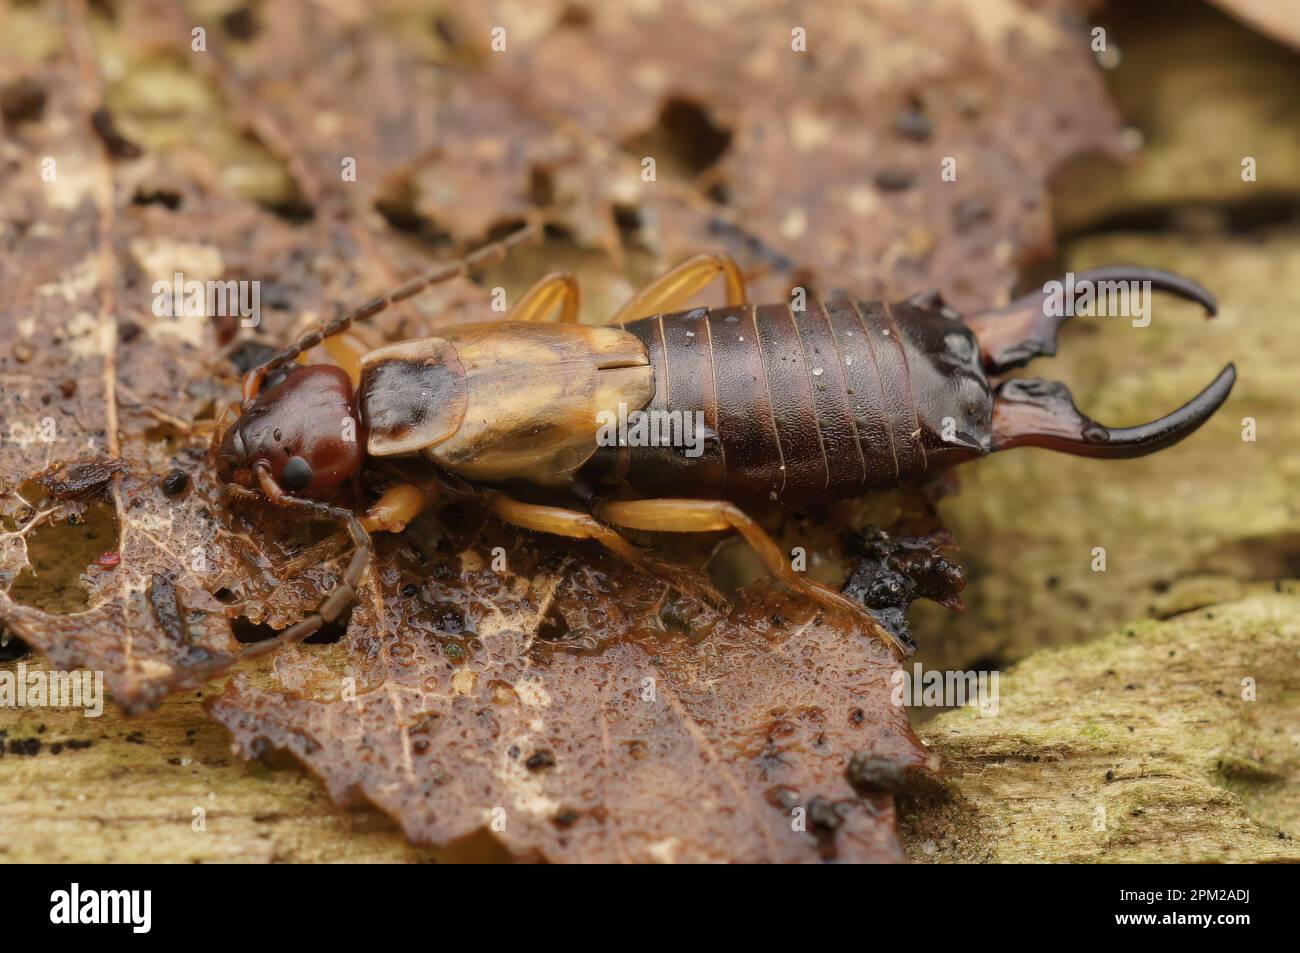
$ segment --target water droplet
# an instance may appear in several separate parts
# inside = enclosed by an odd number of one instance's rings
[[[824,369],[820,367],[816,367],[818,368],[814,368],[812,372],[813,376],[820,376],[824,373]]]

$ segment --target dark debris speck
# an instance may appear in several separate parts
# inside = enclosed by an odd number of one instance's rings
[[[843,823],[843,819],[834,803],[820,796],[815,796],[808,802],[808,821],[815,832],[828,835],[834,833]]]
[[[189,487],[189,476],[179,468],[172,468],[163,479],[161,485],[164,493],[170,496],[176,496],[182,493]]]
[[[525,762],[525,766],[531,771],[538,771],[548,769],[554,767],[556,763],[556,759],[551,751],[546,749],[539,749],[529,756]]]
[[[846,776],[850,783],[861,793],[875,791],[896,792],[905,784],[905,773],[901,765],[891,759],[879,756],[864,751],[854,754],[846,771]]]

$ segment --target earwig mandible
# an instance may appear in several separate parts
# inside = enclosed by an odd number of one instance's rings
[[[604,327],[577,324],[578,287],[571,274],[550,273],[529,291],[504,321],[457,326],[365,352],[354,376],[333,365],[296,365],[267,388],[266,377],[326,340],[431,286],[490,263],[536,232],[532,226],[443,266],[308,333],[245,376],[241,417],[219,438],[218,472],[236,495],[257,497],[346,525],[355,547],[349,568],[317,611],[245,654],[259,654],[306,637],[347,609],[369,565],[372,531],[400,531],[427,503],[428,494],[406,483],[387,490],[363,517],[332,501],[370,458],[417,457],[483,490],[494,514],[524,529],[595,541],[631,564],[661,574],[689,591],[692,575],[630,543],[617,529],[672,532],[738,531],[779,579],[825,604],[854,612],[901,655],[906,650],[855,601],[794,571],[775,542],[741,507],[831,502],[917,480],[933,471],[1014,446],[1037,446],[1088,457],[1134,457],[1160,450],[1189,436],[1224,403],[1236,379],[1231,363],[1193,400],[1159,420],[1128,428],[1107,428],[1079,412],[1064,384],[1000,377],[1037,356],[1053,354],[1064,315],[1050,314],[1043,291],[964,318],[931,292],[895,304],[846,300],[818,303],[797,314],[787,305],[749,305],[740,269],[727,254],[699,254],[639,291]],[[693,458],[670,446],[598,446],[598,415],[619,408],[702,414],[707,426],[703,453]],[[1213,316],[1216,301],[1200,284],[1162,270],[1122,266],[1081,273],[1075,282],[1140,281],[1199,303]],[[576,500],[572,507],[521,502],[501,487],[520,480]],[[674,312],[719,276],[725,280],[727,306]],[[339,419],[355,422],[355,441],[339,433]]]

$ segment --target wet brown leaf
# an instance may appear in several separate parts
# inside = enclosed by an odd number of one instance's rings
[[[326,18],[304,31],[295,5],[269,5],[253,39],[201,61],[269,149],[283,156],[307,199],[373,218],[376,203],[420,233],[471,242],[541,203],[578,242],[621,259],[627,240],[651,249],[662,267],[702,250],[730,250],[752,273],[758,298],[781,301],[797,283],[825,295],[841,288],[872,297],[894,297],[939,287],[956,307],[982,307],[1005,297],[1022,263],[1050,255],[1052,242],[1045,181],[1069,157],[1094,150],[1119,156],[1118,123],[1093,62],[1086,21],[1067,0],[996,3],[956,0],[919,8],[879,3],[805,5],[778,0],[584,5],[550,0],[535,4],[451,2],[434,18],[424,3],[385,4],[397,38],[343,18]],[[343,181],[339,165],[345,155],[356,161],[356,181]],[[504,29],[505,51],[492,53],[493,29]],[[656,159],[655,181],[643,180],[645,157]],[[796,28],[805,32],[806,52],[791,50]]]
[[[518,858],[554,861],[892,861],[902,859],[893,835],[893,803],[888,787],[853,788],[847,769],[860,750],[901,772],[931,766],[908,726],[905,710],[890,704],[891,655],[869,637],[819,617],[798,621],[810,611],[762,587],[741,594],[740,609],[701,639],[653,628],[658,591],[587,544],[569,547],[525,540],[490,522],[483,537],[457,554],[426,561],[399,547],[387,555],[382,581],[382,617],[369,599],[344,640],[344,668],[332,670],[309,652],[282,653],[275,661],[280,688],[267,689],[238,676],[212,707],[245,756],[286,748],[320,776],[340,803],[372,802],[395,817],[413,840],[448,848],[486,828]],[[507,549],[508,573],[491,570],[493,548]]]
[[[62,667],[102,669],[115,700],[129,711],[151,705],[238,650],[229,621],[240,616],[282,628],[319,600],[322,586],[332,585],[336,548],[300,554],[309,539],[257,514],[229,514],[207,463],[208,427],[238,392],[232,368],[214,357],[223,329],[203,317],[161,317],[154,315],[154,281],[241,279],[262,282],[262,321],[253,338],[278,344],[297,323],[332,316],[339,301],[360,299],[392,283],[387,264],[366,275],[365,294],[351,289],[355,273],[382,255],[377,251],[358,255],[354,232],[327,221],[298,226],[230,192],[214,193],[183,157],[165,153],[122,166],[106,151],[92,118],[104,96],[88,29],[74,10],[50,15],[50,39],[62,56],[38,70],[10,58],[5,73],[27,70],[26,83],[43,90],[43,122],[25,122],[13,145],[24,157],[0,194],[7,246],[0,268],[0,307],[3,440],[0,444],[0,511],[5,517],[0,543],[0,615],[6,628]],[[62,486],[23,485],[42,475],[52,480],[91,459],[121,474],[105,486],[107,509],[100,554],[70,544],[69,526],[85,523],[84,507],[60,500]],[[430,296],[428,305],[456,312],[456,303],[485,297],[481,291],[455,287]],[[60,559],[40,567],[43,578],[33,580],[32,545],[52,550]],[[169,496],[160,483],[177,468],[187,476],[188,492]],[[174,624],[168,627],[159,607],[175,603]],[[156,596],[159,578],[174,593],[163,601]],[[154,201],[162,182],[173,202]],[[390,245],[388,260],[401,260],[405,252]]]
[[[666,260],[722,246],[758,270],[758,294],[784,297],[793,279],[870,294],[943,285],[957,302],[989,302],[1009,285],[1016,262],[1047,247],[1042,180],[1069,153],[1108,144],[1113,125],[1077,24],[1062,5],[949,3],[921,18],[882,4],[807,10],[760,2],[739,12],[667,5],[654,14],[552,3],[529,11],[386,4],[378,21],[346,6],[261,5],[253,22],[216,21],[176,3],[133,4],[23,8],[0,50],[0,98],[6,125],[1,271],[0,622],[62,668],[100,668],[117,702],[134,712],[218,669],[247,640],[295,621],[338,578],[340,537],[222,499],[206,462],[207,430],[238,392],[232,366],[217,353],[236,335],[239,360],[414,274],[438,248],[475,243],[540,206],[581,245],[622,261],[629,238]],[[529,859],[898,859],[888,784],[854,789],[845,771],[877,780],[929,763],[887,694],[891,659],[855,629],[760,587],[743,593],[731,618],[693,617],[690,604],[661,605],[663,587],[581,547],[488,525],[440,548],[433,517],[384,543],[340,648],[294,650],[276,659],[279,689],[240,677],[213,709],[246,754],[286,747],[321,776],[339,802],[374,801],[420,841],[446,847],[504,818],[496,839]],[[261,281],[262,324],[242,332],[230,322],[154,315],[154,282],[185,278]],[[484,289],[464,283],[442,287],[376,322],[389,338],[488,314]],[[84,495],[30,482],[86,461],[104,462]],[[486,52],[486,24],[507,22],[511,56]],[[209,23],[206,53],[188,48],[194,22]],[[654,183],[639,176],[647,149],[662,159]],[[789,51],[790,29],[808,29],[809,53]],[[939,159],[957,158],[957,181],[939,180]],[[490,570],[493,545],[506,551],[509,570]]]
[[[1045,183],[1056,166],[1082,151],[1118,153],[1118,123],[1091,58],[1086,22],[1071,3],[951,1],[929,4],[748,2],[576,5],[556,0],[531,7],[525,22],[509,3],[463,3],[468,35],[487,38],[495,25],[507,29],[507,52],[485,54],[486,71],[530,117],[549,118],[587,154],[581,166],[555,167],[553,138],[542,139],[533,155],[506,139],[498,150],[485,149],[505,119],[451,113],[458,134],[444,144],[442,164],[463,169],[486,165],[517,190],[528,169],[547,171],[556,203],[580,219],[579,234],[594,241],[591,222],[603,223],[605,244],[616,245],[613,209],[635,208],[643,226],[636,237],[669,261],[723,246],[750,267],[771,272],[752,286],[761,300],[782,300],[797,283],[827,295],[835,289],[888,298],[939,287],[958,308],[986,306],[1010,289],[1020,263],[1050,254],[1052,241]],[[459,232],[464,208],[479,195],[429,188],[419,202],[432,218]],[[656,158],[657,181],[642,181],[643,157]],[[791,50],[801,30],[806,52]],[[725,205],[700,200],[724,196]]]

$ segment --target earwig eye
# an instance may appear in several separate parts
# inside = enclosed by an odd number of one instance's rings
[[[286,463],[281,472],[279,482],[282,487],[291,492],[297,492],[306,489],[311,483],[313,479],[313,472],[309,463],[302,456],[293,456]]]

